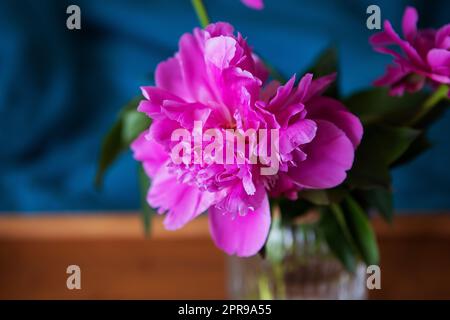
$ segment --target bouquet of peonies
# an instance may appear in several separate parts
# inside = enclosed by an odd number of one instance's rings
[[[418,13],[414,8],[407,8],[403,18],[403,37],[399,36],[387,20],[384,24],[384,30],[372,36],[370,41],[375,51],[392,55],[394,59],[383,77],[375,81],[375,85],[389,88],[370,88],[347,97],[340,96],[336,82],[337,60],[334,50],[327,50],[306,73],[285,79],[255,53],[241,34],[226,22],[209,23],[202,2],[194,0],[193,4],[203,26],[183,35],[179,41],[179,49],[174,56],[160,63],[155,70],[155,85],[141,87],[142,96],[135,98],[121,111],[118,121],[105,139],[102,149],[97,180],[101,180],[105,170],[121,152],[131,146],[135,159],[142,164],[141,177],[144,193],[144,220],[148,226],[150,215],[149,207],[165,215],[164,226],[170,230],[178,229],[204,212],[208,213],[211,235],[216,245],[228,254],[246,257],[263,251],[270,256],[274,249],[266,245],[270,230],[295,221],[300,216],[311,211],[320,212],[319,227],[331,250],[349,270],[354,270],[358,258],[369,264],[376,264],[378,260],[376,240],[367,216],[373,209],[390,222],[393,216],[390,169],[412,160],[428,148],[427,130],[449,104],[450,64],[450,23],[437,30],[417,30]],[[244,4],[261,9],[262,1],[246,0]]]

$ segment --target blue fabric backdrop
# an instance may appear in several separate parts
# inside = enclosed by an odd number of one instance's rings
[[[101,137],[112,124],[119,108],[130,98],[137,94],[139,85],[149,84],[151,74],[158,62],[172,55],[176,49],[179,36],[198,25],[189,0],[155,1],[122,0],[60,1],[9,0],[0,3],[0,211],[25,211],[133,209],[139,206],[135,163],[129,154],[124,155],[107,175],[104,190],[98,193],[92,185]],[[406,3],[415,5],[420,11],[420,24],[428,26],[438,26],[450,21],[450,1],[396,1],[350,0],[338,1],[316,0],[266,0],[266,10],[255,12],[242,5],[239,0],[205,0],[213,20],[230,21],[262,55],[288,75],[301,70],[310,63],[319,52],[332,43],[338,44],[342,71],[342,89],[345,94],[366,86],[383,72],[389,58],[373,52],[366,39],[372,32],[365,28],[367,6],[376,3],[381,7],[383,19],[390,19],[397,28]],[[450,141],[450,113],[433,128],[432,137],[437,146],[411,164],[395,172],[396,206],[402,209],[450,209]],[[66,9],[69,4],[79,4],[82,15],[82,31],[70,31],[66,29]]]

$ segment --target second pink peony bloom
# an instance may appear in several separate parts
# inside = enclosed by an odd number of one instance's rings
[[[379,79],[375,81],[375,85],[382,86],[388,86],[392,95],[402,95],[405,91],[410,92],[420,91],[427,82],[433,87],[443,84],[450,84],[450,24],[445,25],[437,30],[431,29],[417,30],[418,13],[414,7],[407,7],[404,13],[402,23],[403,39],[395,32],[390,22],[385,20],[384,27],[384,31],[377,33],[370,38],[370,42],[377,52],[393,55],[394,59],[394,65],[389,65],[385,75]],[[391,46],[399,46],[400,52],[392,49]]]

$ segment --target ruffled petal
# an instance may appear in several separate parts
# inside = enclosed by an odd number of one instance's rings
[[[163,165],[157,173],[152,181],[151,186],[147,195],[147,200],[150,206],[158,209],[159,214],[167,212],[164,222],[166,229],[173,230],[180,228],[185,224],[196,217],[200,214],[208,209],[215,200],[214,194],[206,191],[200,191],[196,186],[192,186],[187,184],[178,182],[175,174],[171,173],[167,165]]]
[[[159,88],[151,86],[145,86],[141,87],[141,91],[146,100],[142,100],[138,106],[137,110],[146,114],[151,118],[156,119],[161,118],[161,107],[165,101],[171,101],[182,102],[183,100],[176,96],[172,93],[164,89]]]
[[[199,103],[182,103],[170,101],[164,103],[162,110],[167,117],[172,120],[176,121],[184,128],[191,130],[193,129],[195,121],[200,121],[203,126],[206,122],[211,112],[211,109]]]
[[[317,125],[313,120],[307,119],[301,119],[288,127],[280,133],[279,142],[279,146],[281,154],[288,154],[301,145],[309,143],[313,140],[316,134],[317,129]]]
[[[295,82],[295,75],[289,79],[285,84],[280,86],[277,88],[275,96],[269,101],[267,108],[270,111],[275,113],[279,110],[285,105],[293,90]]]

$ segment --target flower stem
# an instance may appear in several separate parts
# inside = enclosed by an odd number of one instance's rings
[[[408,125],[413,126],[415,125],[442,100],[444,99],[448,99],[449,86],[447,85],[441,85],[424,103],[422,107],[413,119],[409,121]]]
[[[284,269],[283,262],[278,262],[274,263],[273,268],[276,286],[276,291],[277,299],[282,299],[282,300],[286,299],[286,289],[284,275]]]
[[[200,23],[201,27],[204,28],[209,24],[209,18],[205,7],[202,0],[191,0],[193,7],[196,13]]]
[[[264,273],[259,276],[258,283],[259,296],[258,298],[262,300],[273,300],[273,298],[270,287],[269,280],[268,276]]]

